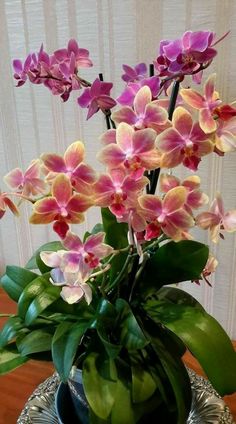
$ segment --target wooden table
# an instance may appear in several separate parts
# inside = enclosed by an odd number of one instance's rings
[[[27,400],[36,387],[54,372],[52,364],[43,362],[30,361],[6,376],[0,376],[0,424],[16,424],[16,421]],[[9,300],[5,294],[0,289],[0,309],[1,313],[15,313],[15,304]],[[188,353],[184,356],[185,364],[194,370],[199,374],[204,376],[204,374],[194,358]],[[235,394],[224,398],[226,403],[228,404],[233,414],[236,422],[236,392]],[[0,320],[0,328],[3,321],[4,320]],[[234,342],[235,350],[236,348],[236,342]]]

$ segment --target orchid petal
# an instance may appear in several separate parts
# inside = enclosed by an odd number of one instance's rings
[[[175,167],[181,163],[184,157],[184,154],[179,147],[176,147],[176,148],[167,153],[165,153],[161,156],[160,163],[160,167],[163,168],[171,168]]]
[[[150,88],[147,86],[143,86],[137,93],[134,99],[134,109],[136,114],[139,115],[143,115],[145,112],[146,105],[151,102],[152,98],[152,94]]]
[[[116,129],[110,129],[104,133],[100,136],[100,141],[105,145],[113,143],[116,143]]]
[[[190,113],[185,109],[182,107],[177,107],[174,112],[172,121],[175,128],[181,135],[183,138],[187,138],[190,135],[193,124],[192,118]]]
[[[83,298],[84,294],[84,293],[83,289],[79,286],[67,287],[69,286],[64,286],[60,294],[64,301],[65,300],[68,304],[72,304],[76,303]]]
[[[110,167],[116,167],[120,165],[124,162],[126,156],[119,145],[115,144],[111,143],[113,144],[109,144],[102,149],[98,154],[97,156],[98,160]]]
[[[116,132],[117,142],[118,146],[125,152],[127,152],[131,150],[132,148],[132,139],[135,131],[134,130],[131,126],[125,123],[120,123],[117,128]]]
[[[211,112],[208,108],[204,108],[199,111],[199,123],[201,128],[206,134],[214,132],[217,128],[217,125],[216,120],[213,119]]]
[[[83,246],[83,244],[79,237],[80,236],[78,236],[70,231],[68,231],[65,238],[63,240],[63,246],[67,248],[68,250],[72,250],[79,251]]]
[[[161,151],[166,152],[170,152],[175,149],[177,149],[181,150],[184,146],[185,148],[185,140],[177,130],[173,128],[168,128],[158,135],[156,139],[157,146]]]
[[[42,214],[42,213],[33,212],[29,219],[29,222],[32,224],[47,224],[53,222],[55,218],[55,213],[51,212]]]
[[[64,159],[66,166],[67,170],[70,171],[74,170],[83,160],[84,158],[84,145],[81,141],[77,141],[73,143],[67,148],[67,149],[64,155]]]
[[[204,90],[205,96],[207,101],[212,101],[215,89],[215,85],[216,75],[215,73],[209,76],[204,85]]]
[[[183,207],[186,201],[187,195],[187,191],[184,187],[180,186],[181,187],[176,187],[168,191],[164,198],[163,203],[163,210],[167,213],[171,213]]]
[[[228,211],[224,216],[222,223],[225,230],[225,231],[229,232],[233,232],[236,231],[236,210],[231,210],[233,211]]]
[[[61,172],[66,172],[66,166],[64,160],[61,156],[54,154],[45,154],[41,155],[41,160],[42,160],[44,165],[47,169],[51,171],[60,173]]]
[[[203,229],[208,229],[211,227],[219,224],[221,219],[216,214],[209,212],[204,212],[197,215],[197,217],[195,219],[196,225]]]
[[[34,211],[39,214],[44,214],[53,213],[55,214],[59,212],[59,207],[57,202],[55,198],[53,197],[47,197],[36,201],[36,203],[34,205]]]
[[[184,209],[180,209],[169,215],[167,219],[167,223],[171,222],[177,229],[186,230],[189,228],[194,226],[194,220],[190,214],[185,210]]]
[[[24,177],[22,172],[21,169],[17,168],[15,168],[7,174],[4,178],[4,180],[7,185],[13,189],[17,189],[22,185],[24,181]]]
[[[62,258],[63,254],[67,251],[63,250],[58,250],[60,251],[54,252],[46,251],[40,252],[40,257],[43,262],[48,266],[52,268],[60,267],[62,260]]]
[[[160,179],[160,191],[164,193],[166,193],[173,188],[174,188],[180,185],[180,180],[176,177],[172,175],[166,174],[161,174]]]
[[[148,128],[147,129],[143,129],[135,132],[133,136],[133,153],[136,154],[141,154],[139,158],[142,158],[142,153],[145,153],[151,150],[155,147],[156,132],[152,129]]]
[[[205,100],[203,96],[196,91],[191,89],[181,89],[180,92],[180,94],[183,99],[187,104],[196,109],[200,109],[204,107],[205,103]]]
[[[144,123],[149,127],[151,123],[153,130],[157,126],[165,125],[168,119],[168,114],[166,110],[163,107],[159,106],[153,102],[147,105],[145,115]]]
[[[135,125],[136,119],[137,119],[135,113],[132,108],[128,106],[124,106],[117,111],[113,112],[111,116],[112,120],[113,120],[117,123],[125,122],[126,123],[131,125]]]
[[[67,209],[69,213],[76,212],[84,212],[90,207],[93,205],[93,201],[89,197],[82,194],[74,194],[70,199],[67,205]]]
[[[161,214],[162,210],[162,203],[161,199],[157,196],[151,195],[143,195],[139,197],[138,201],[142,208],[152,212],[154,215],[157,214]]]
[[[187,189],[192,190],[199,188],[200,184],[200,177],[196,175],[193,175],[188,177],[183,181],[182,185],[187,188]]]
[[[70,181],[70,180],[67,176],[63,174],[59,174],[55,179],[53,182],[52,187],[52,196],[56,198],[59,206],[66,206],[68,202],[72,195],[72,187]]]

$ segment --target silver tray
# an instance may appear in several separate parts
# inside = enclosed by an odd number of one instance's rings
[[[193,394],[191,411],[186,424],[235,424],[235,423],[229,409],[222,399],[205,378],[199,376],[191,370],[188,369],[191,381]],[[60,382],[57,374],[55,373],[41,384],[35,390],[28,400],[20,416],[17,421],[17,424],[58,424],[58,421],[54,403],[56,391]]]

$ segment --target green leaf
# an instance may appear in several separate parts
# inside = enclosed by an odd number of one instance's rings
[[[22,321],[18,316],[14,316],[14,317],[9,318],[2,329],[1,328],[0,337],[0,348],[2,348],[15,338],[18,333],[24,326],[24,325]]]
[[[127,233],[128,235],[128,225],[125,223],[118,223],[116,217],[112,214],[108,208],[102,208],[101,211],[102,215],[103,227],[106,234],[106,238],[105,239],[106,243],[116,249],[120,249],[126,247],[128,244]]]
[[[174,394],[176,405],[176,423],[179,424],[185,423],[189,414],[191,406],[191,388],[189,376],[185,367],[181,359],[178,355],[175,355],[175,345],[169,336],[168,332],[157,326],[150,320],[145,322],[145,327],[151,339],[151,345],[161,363],[169,381]]]
[[[131,387],[131,376],[130,372],[131,370],[128,364],[123,362],[118,358],[116,362],[118,376],[116,393],[115,400],[114,404],[111,411],[111,424],[136,424],[136,417],[133,402],[132,404]]]
[[[201,273],[208,259],[209,250],[207,246],[196,241],[185,240],[178,242],[169,242],[160,247],[147,263],[146,266],[141,289],[150,293],[150,289],[154,289],[156,290],[166,284],[173,284],[184,281],[193,280],[201,278]]]
[[[39,293],[36,297],[30,304],[26,313],[25,317],[25,321],[26,325],[31,325],[35,320],[46,308],[54,303],[60,296],[61,288],[56,286],[51,285],[46,288],[43,292]]]
[[[156,389],[156,384],[152,376],[139,362],[132,360],[133,358],[131,357],[132,364],[131,368],[132,376],[132,399],[134,403],[138,403],[143,402],[150,398],[152,396]]]
[[[207,375],[212,384],[219,394],[223,395],[232,393],[236,391],[236,353],[228,336],[218,322],[206,312],[200,304],[189,294],[179,289],[167,287],[161,289],[158,293],[155,299],[147,300],[145,308],[149,316],[154,320],[160,321],[168,328],[181,338],[191,352],[197,359]]]
[[[97,307],[96,314],[96,327],[98,335],[104,346],[110,358],[114,359],[119,353],[122,347],[117,341],[115,325],[117,316],[117,312],[113,304],[106,299],[102,299],[99,303]]]
[[[37,261],[37,257],[39,257],[40,252],[45,251],[56,251],[62,249],[63,249],[63,247],[60,241],[53,241],[55,242],[50,242],[43,245],[39,248],[38,248],[30,259],[25,266],[25,268],[30,269],[37,269],[38,266]]]
[[[51,283],[49,281],[50,274],[49,273],[42,276],[37,276],[37,278],[35,279],[23,290],[18,302],[18,315],[23,319],[24,319],[27,311],[32,301],[41,293],[47,288],[48,288]]]
[[[52,336],[52,330],[46,329],[40,329],[32,331],[23,338],[21,338],[19,342],[17,340],[17,346],[18,350],[22,356],[24,356],[36,353],[42,352],[46,352],[51,350]]]
[[[126,349],[130,351],[134,350],[141,349],[149,343],[149,340],[145,336],[138,323],[128,303],[124,300],[120,298],[116,302],[116,309],[119,315],[117,319],[119,327],[119,338],[120,342]]]
[[[112,359],[108,357],[105,351],[99,353],[92,351],[86,358],[83,364],[83,382],[85,394],[89,404],[94,413],[101,419],[107,419],[110,414],[116,398],[117,384],[117,373],[115,363]]]
[[[3,288],[12,300],[16,301],[17,302],[24,288],[32,281],[39,276],[38,275],[38,274],[32,272],[26,269],[16,266],[7,266],[5,275],[1,278],[1,284]]]
[[[0,375],[5,374],[13,370],[28,361],[28,358],[20,355],[15,346],[15,344],[11,344],[13,345],[9,345],[7,348],[1,349],[0,350]]]
[[[69,322],[64,322],[59,325],[53,337],[52,344],[52,351],[53,361],[58,373],[59,373],[61,380],[65,382],[69,376],[75,357],[78,347],[84,334],[88,328],[90,324],[86,321],[79,324],[73,324]]]

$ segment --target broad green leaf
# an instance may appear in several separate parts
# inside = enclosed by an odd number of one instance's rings
[[[27,362],[29,358],[20,355],[15,346],[15,344],[14,344],[2,349],[0,349],[0,375],[5,374],[11,371]]]
[[[107,299],[103,299],[99,303],[96,312],[96,327],[98,335],[104,346],[110,358],[114,359],[119,353],[122,347],[118,342],[117,344],[116,335],[116,331],[115,327],[117,315],[117,312],[113,304],[111,304]]]
[[[127,236],[128,232],[128,225],[124,223],[118,223],[116,217],[112,214],[108,208],[102,208],[101,211],[102,215],[103,227],[106,234],[106,243],[116,249],[120,249],[126,247],[128,244],[128,240]]]
[[[145,308],[149,316],[154,320],[160,321],[168,328],[181,338],[190,351],[195,356],[207,375],[212,384],[219,394],[223,395],[232,393],[236,391],[236,355],[229,337],[217,321],[207,313],[199,303],[189,294],[179,289],[167,287],[161,289],[157,294],[156,299],[147,300]]]
[[[134,403],[144,402],[145,401],[151,397],[155,391],[157,386],[154,380],[151,375],[144,366],[141,366],[141,364],[135,361],[132,361],[131,371],[132,373],[132,399]]]
[[[89,322],[85,321],[81,323],[72,324],[71,322],[64,322],[59,325],[53,337],[52,344],[52,351],[53,361],[58,373],[59,373],[61,380],[65,382],[69,376],[75,357],[78,347],[84,334],[89,326]]]
[[[141,289],[150,293],[150,289],[154,289],[156,290],[164,285],[173,284],[184,281],[193,280],[201,278],[201,273],[207,261],[209,252],[208,247],[205,245],[195,241],[184,240],[179,242],[169,242],[160,247],[147,263],[145,269]]]
[[[9,318],[3,327],[0,332],[0,348],[2,348],[15,338],[18,333],[19,329],[20,331],[24,326],[23,322],[22,321],[18,316],[14,316],[14,317]]]
[[[61,243],[62,242],[56,241],[52,242],[50,242],[43,245],[38,249],[37,249],[33,255],[30,259],[25,266],[25,268],[30,269],[36,269],[38,268],[37,261],[37,255],[39,258],[39,253],[42,251],[56,251],[64,248],[63,247]]]
[[[120,298],[116,302],[116,309],[119,315],[117,319],[118,323],[119,333],[119,338],[120,342],[126,349],[130,351],[134,350],[141,349],[149,343],[149,340],[145,336],[138,323],[129,305],[125,300]]]
[[[54,303],[60,296],[61,288],[56,286],[50,285],[48,287],[44,289],[44,291],[38,294],[31,302],[25,315],[25,321],[26,325],[31,325],[35,320],[46,308]]]
[[[117,390],[115,402],[111,412],[111,423],[114,424],[136,424],[135,413],[132,403],[130,391],[123,381],[119,380],[117,382]]]
[[[151,345],[160,361],[168,378],[174,394],[176,403],[176,424],[180,424],[185,423],[189,414],[191,406],[191,389],[190,380],[186,369],[181,359],[178,355],[175,355],[175,351],[172,339],[169,338],[168,332],[159,327],[159,329],[151,320],[145,321],[145,327],[151,339]]]
[[[24,288],[32,281],[39,276],[38,275],[38,274],[32,272],[26,269],[16,266],[7,266],[6,268],[6,272],[4,275],[1,279],[1,284],[3,288],[12,300],[16,301],[17,302]]]
[[[31,354],[49,351],[51,350],[52,336],[52,330],[44,329],[40,329],[32,331],[24,337],[19,341],[16,341],[18,350],[22,356],[30,355]]]
[[[37,278],[32,282],[23,290],[18,302],[18,315],[23,319],[24,319],[27,311],[32,301],[47,288],[49,287],[51,283],[49,281],[50,274],[49,273],[42,276],[37,276]]]
[[[117,373],[115,363],[112,359],[108,357],[105,351],[100,353],[93,351],[88,355],[83,363],[83,384],[86,397],[91,408],[98,417],[102,419],[107,419],[110,414],[116,398],[117,398]]]

